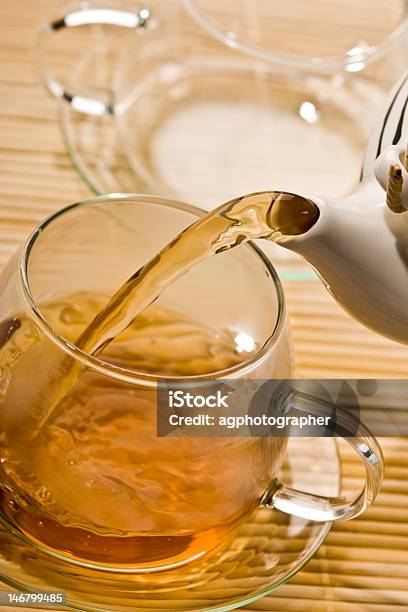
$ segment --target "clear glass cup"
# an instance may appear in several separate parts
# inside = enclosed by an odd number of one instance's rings
[[[383,466],[381,450],[365,428],[347,439],[365,465],[367,479],[362,490],[348,497],[326,497],[290,488],[279,481],[278,474],[286,449],[286,438],[158,438],[156,428],[156,383],[174,377],[196,383],[216,378],[290,379],[290,344],[282,287],[270,262],[254,245],[248,244],[204,262],[173,285],[140,318],[135,328],[118,337],[99,358],[80,352],[74,341],[117,287],[203,212],[195,207],[158,197],[138,195],[115,195],[75,204],[46,219],[6,267],[0,278],[1,343],[0,354],[1,381],[0,410],[1,439],[0,522],[17,537],[42,552],[74,565],[114,572],[138,572],[169,569],[199,558],[224,541],[259,504],[311,520],[326,521],[356,517],[373,501],[381,483]],[[236,342],[243,333],[260,348],[255,353],[223,368],[219,347],[225,329]],[[69,369],[75,362],[81,369],[75,384],[68,387],[56,410],[50,411],[49,399],[61,385],[62,364]],[[289,399],[296,408],[312,411],[320,402],[295,391]],[[216,332],[208,344],[208,329]]]
[[[207,209],[244,193],[267,189],[317,193],[327,196],[343,196],[352,192],[358,182],[362,158],[370,129],[387,91],[405,69],[407,1],[403,0],[332,0],[328,2],[292,0],[283,3],[276,0],[159,0],[137,6],[124,0],[115,3],[92,1],[86,3],[62,2],[55,16],[43,29],[41,39],[41,75],[50,92],[69,104],[62,109],[64,135],[71,155],[80,172],[94,191],[101,193],[120,191],[158,193],[192,202]]]

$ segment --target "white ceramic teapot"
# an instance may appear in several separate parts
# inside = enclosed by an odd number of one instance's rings
[[[302,255],[317,271],[330,292],[340,304],[362,323],[385,336],[402,343],[408,343],[408,161],[406,157],[408,134],[408,73],[396,86],[382,112],[369,140],[359,187],[353,195],[344,200],[301,194],[319,207],[320,215],[315,224],[305,233],[295,236],[281,236],[275,241],[280,245]]]

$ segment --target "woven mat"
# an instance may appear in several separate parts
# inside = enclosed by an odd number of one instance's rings
[[[0,0],[0,265],[4,263],[37,222],[50,213],[71,202],[88,197],[89,193],[78,177],[64,151],[59,129],[55,101],[46,95],[38,82],[32,51],[37,25],[56,3],[49,0]],[[387,438],[383,443],[386,465],[386,475],[382,492],[372,508],[361,519],[336,525],[318,553],[299,574],[273,594],[251,605],[250,610],[264,610],[346,612],[389,612],[393,610],[408,610],[408,440]],[[408,349],[377,337],[357,324],[337,306],[318,282],[295,282],[285,284],[294,337],[296,370],[297,377],[408,377]],[[346,484],[353,485],[357,479],[358,463],[350,452],[345,451],[343,465]]]

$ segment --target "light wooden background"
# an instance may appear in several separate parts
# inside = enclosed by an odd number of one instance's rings
[[[59,130],[56,104],[38,84],[33,50],[36,28],[55,3],[50,0],[0,0],[0,265],[4,263],[37,222],[50,213],[71,202],[88,197],[89,193],[72,167],[65,153]],[[320,551],[295,578],[272,595],[254,604],[250,609],[307,612],[389,612],[408,609],[408,439],[384,439],[384,449],[387,467],[383,490],[373,507],[360,519],[335,526]],[[287,283],[286,289],[295,343],[296,373],[297,377],[408,377],[408,349],[378,338],[366,330],[341,311],[318,283]],[[344,458],[344,473],[348,485],[356,484],[357,459],[347,452]]]

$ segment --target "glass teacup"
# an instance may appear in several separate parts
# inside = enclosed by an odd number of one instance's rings
[[[2,524],[40,550],[78,565],[134,572],[168,569],[200,557],[220,544],[259,504],[318,521],[352,518],[362,512],[375,497],[382,479],[382,455],[377,443],[365,430],[349,439],[367,469],[364,489],[351,497],[327,498],[292,489],[279,482],[278,474],[286,449],[286,437],[185,439],[157,436],[156,393],[158,382],[175,379],[199,384],[210,379],[290,379],[290,343],[282,288],[272,265],[254,245],[249,244],[206,261],[173,285],[97,358],[82,352],[75,345],[76,338],[110,296],[127,278],[203,212],[185,204],[153,196],[115,195],[72,205],[43,222],[5,269],[0,279],[1,337],[1,481],[0,514]],[[80,376],[50,413],[48,398],[62,385],[60,364],[80,364]],[[295,393],[290,400],[299,407],[310,407],[311,399]],[[241,338],[251,338],[252,353],[242,345]]]
[[[157,193],[191,202],[209,209],[240,194],[270,188],[343,197],[353,191],[357,183],[368,134],[386,93],[406,68],[406,0],[291,1],[265,0],[157,0],[136,5],[128,0],[62,3],[41,32],[41,76],[48,89],[65,104],[62,112],[65,137],[72,159],[90,186],[98,193],[123,191]]]

